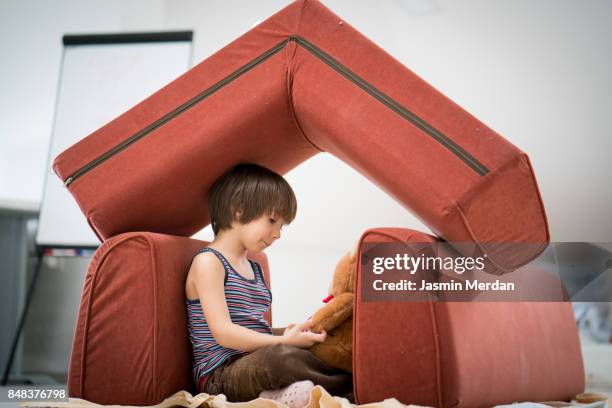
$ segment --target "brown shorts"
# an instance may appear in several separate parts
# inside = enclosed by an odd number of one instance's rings
[[[352,382],[352,374],[344,371],[331,367],[317,358],[308,350],[286,344],[279,344],[260,348],[246,355],[231,357],[213,371],[200,392],[211,394],[224,394],[229,402],[243,402],[258,398],[260,391],[280,389],[296,381],[310,380],[316,385],[320,385],[332,395],[344,397],[353,403]]]

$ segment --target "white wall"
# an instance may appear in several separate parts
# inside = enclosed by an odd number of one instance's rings
[[[612,105],[612,37],[610,29],[612,2],[568,0],[430,0],[388,0],[379,2],[347,0],[325,0],[326,5],[439,90],[530,155],[547,210],[553,241],[612,241],[612,191],[609,180],[612,170],[609,158],[612,136],[608,123]],[[0,175],[0,198],[38,202],[42,191],[60,62],[62,34],[194,29],[194,63],[199,62],[290,2],[266,0],[253,1],[225,0],[129,0],[81,1],[5,0],[0,3],[0,90],[0,159],[14,164],[15,172]],[[282,325],[308,317],[320,304],[336,261],[368,227],[399,226],[429,231],[409,213],[344,164],[323,153],[286,175],[299,199],[298,217],[269,251],[273,281],[275,325]],[[213,238],[208,229],[198,236]]]

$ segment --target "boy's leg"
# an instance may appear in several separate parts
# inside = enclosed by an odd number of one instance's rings
[[[214,371],[206,386],[206,392],[210,394],[224,393],[229,401],[234,402],[249,401],[258,397],[261,391],[279,389],[297,381],[310,380],[316,385],[320,385],[333,395],[345,396],[350,394],[352,387],[352,375],[331,367],[315,357],[310,351],[293,346],[280,344],[261,348],[228,364],[224,364]]]

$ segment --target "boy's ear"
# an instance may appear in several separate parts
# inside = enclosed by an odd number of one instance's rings
[[[240,221],[242,216],[243,212],[242,210],[237,210],[235,214],[235,219],[238,221]]]

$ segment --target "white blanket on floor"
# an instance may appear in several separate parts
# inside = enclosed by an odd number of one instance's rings
[[[225,395],[211,395],[203,393],[193,396],[186,391],[179,391],[158,404],[149,408],[161,408],[174,407],[178,406],[192,408],[285,408],[285,406],[272,400],[260,398],[255,399],[248,402],[236,403],[228,402]],[[396,398],[385,399],[384,401],[360,405],[351,404],[347,399],[338,397],[332,396],[322,387],[317,385],[311,389],[310,401],[306,408],[351,408],[355,407],[364,408],[425,408],[417,405],[407,405],[400,403]],[[105,406],[93,403],[82,399],[70,398],[68,402],[54,403],[20,403],[20,406],[37,407],[63,407],[86,408],[109,407],[129,407],[116,405],[110,406]]]

